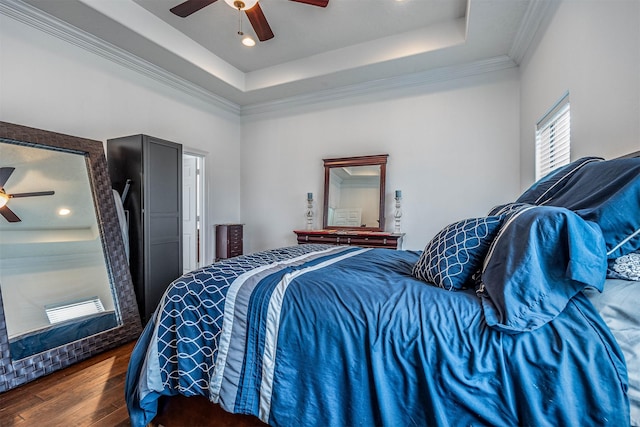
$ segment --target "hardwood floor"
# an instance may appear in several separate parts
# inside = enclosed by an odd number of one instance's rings
[[[124,395],[125,376],[130,355],[135,342],[131,342],[14,389],[0,394],[0,426],[110,426],[130,426]]]
[[[47,376],[0,394],[0,427],[21,426],[56,427],[60,426],[105,427],[124,427],[130,425],[124,394],[126,372],[134,341],[76,364]],[[246,427],[267,426],[255,417],[243,415],[231,415],[204,398],[187,398],[178,396],[172,399],[162,399],[159,406],[158,416],[150,423],[149,427],[159,426],[166,427]]]

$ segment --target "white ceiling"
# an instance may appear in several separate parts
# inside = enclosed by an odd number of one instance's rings
[[[326,9],[286,0],[260,0],[261,7],[276,37],[250,48],[243,46],[238,36],[239,13],[220,0],[183,19],[168,11],[182,0],[23,0],[2,0],[9,3],[35,6],[38,13],[42,11],[107,43],[109,47],[141,60],[176,80],[242,108],[366,84],[451,69],[465,65],[503,58],[518,62],[524,40],[531,39],[538,26],[530,24],[532,12],[540,1],[530,0],[330,0]],[[254,35],[246,16],[242,15],[243,32]]]
[[[259,43],[255,48],[248,48],[239,43],[238,30],[238,13],[221,0],[185,18],[177,17],[168,10],[182,0],[133,0],[138,4],[236,68],[245,73],[304,59],[316,55],[367,42],[416,30],[442,22],[464,18],[466,11],[466,0],[431,1],[427,0],[332,0],[326,8],[312,6],[287,0],[261,0],[260,5],[275,35],[274,39]],[[254,35],[253,30],[243,13],[242,18],[243,32]]]

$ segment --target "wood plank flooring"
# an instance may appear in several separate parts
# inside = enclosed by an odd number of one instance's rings
[[[129,358],[135,342],[131,342],[34,381],[0,394],[0,426],[97,426],[122,427],[130,425],[124,394],[125,377]]]
[[[81,362],[34,381],[0,394],[0,427],[20,426],[57,427],[62,426],[103,427],[124,427],[131,426],[126,406],[124,393],[126,372],[131,353],[135,344],[134,341]],[[150,423],[149,427],[246,427],[267,426],[255,417],[244,415],[231,415],[202,397],[188,398],[178,396],[171,399],[161,399],[157,418]]]
[[[124,394],[126,372],[134,341],[81,362],[34,381],[0,394],[0,427],[21,426],[56,427],[60,426],[105,427],[125,427],[130,425]],[[178,396],[169,400],[161,400],[158,416],[148,426],[169,427],[244,427],[267,426],[255,417],[229,414],[204,398],[187,398]]]

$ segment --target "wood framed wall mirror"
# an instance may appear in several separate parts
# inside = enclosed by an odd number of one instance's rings
[[[384,231],[385,223],[385,192],[386,168],[388,153],[379,155],[323,159],[325,171],[324,184],[323,229],[373,231]]]
[[[0,393],[138,337],[141,325],[127,261],[121,226],[117,216],[115,196],[111,189],[103,146],[101,142],[0,122],[0,241]]]

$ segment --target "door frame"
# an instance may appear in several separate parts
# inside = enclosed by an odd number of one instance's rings
[[[198,175],[196,197],[196,207],[195,209],[198,220],[198,231],[199,235],[198,242],[198,260],[197,269],[208,264],[206,256],[206,243],[208,239],[207,226],[207,219],[205,214],[206,198],[206,157],[207,153],[197,150],[184,147],[183,152],[183,157],[195,157],[198,171]]]

